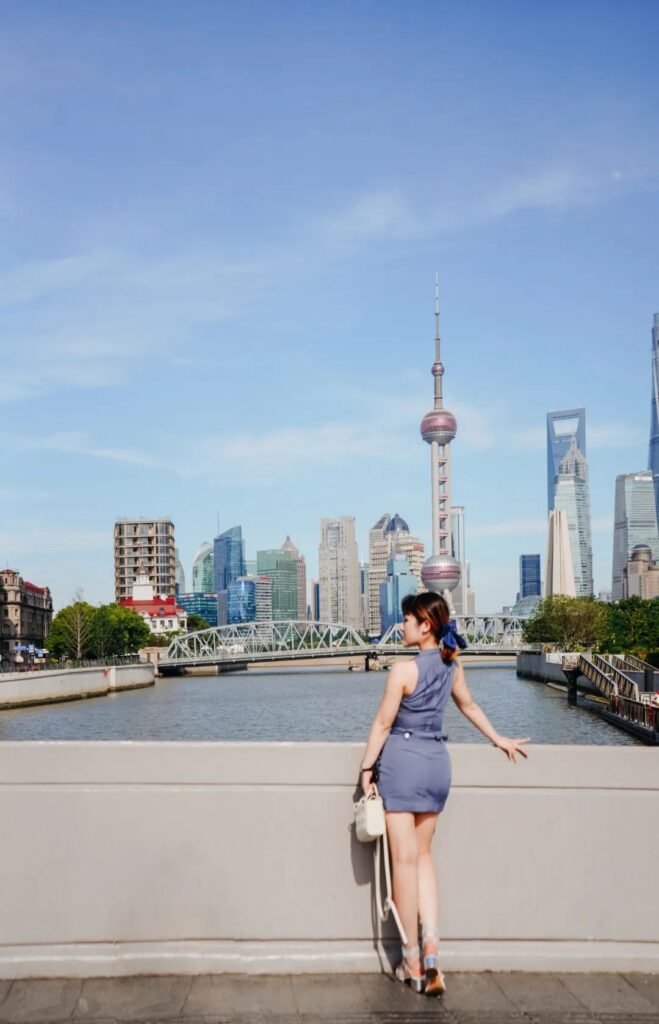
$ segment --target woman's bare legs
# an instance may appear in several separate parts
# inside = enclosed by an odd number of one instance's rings
[[[391,853],[393,874],[393,895],[408,941],[408,947],[417,946],[419,893],[418,878],[418,846],[414,814],[410,812],[386,812],[386,820],[389,844]],[[420,960],[416,958],[407,961],[410,970],[417,975],[420,971]]]
[[[437,822],[438,814],[432,813],[424,813],[414,815],[418,854],[418,912],[424,936],[438,936],[438,889],[435,869],[432,857],[431,846]],[[427,939],[424,943],[423,953],[437,955],[437,939]]]

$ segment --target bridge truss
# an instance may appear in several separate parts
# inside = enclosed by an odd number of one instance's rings
[[[371,658],[404,651],[400,625],[392,626],[378,643],[367,640],[352,627],[340,624],[303,621],[270,621],[228,625],[188,634],[175,639],[168,648],[167,655],[160,663],[161,668],[189,665],[236,663],[360,655]],[[457,619],[458,630],[467,638],[471,651],[515,653],[521,646],[523,619],[512,616],[495,615],[491,616],[466,616]]]

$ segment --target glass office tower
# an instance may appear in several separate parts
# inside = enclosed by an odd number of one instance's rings
[[[387,577],[379,586],[381,631],[383,635],[392,626],[402,621],[403,616],[401,606],[404,597],[418,593],[418,578],[410,573],[409,564],[406,558],[401,555],[396,555],[387,562]]]
[[[194,593],[199,593],[206,594],[213,593],[214,581],[214,566],[213,545],[207,542],[203,542],[197,552],[194,559],[192,573],[192,589]]]
[[[652,383],[651,420],[649,454],[649,468],[652,473],[655,498],[655,514],[659,522],[659,313],[655,313],[652,334]]]
[[[214,589],[218,599],[218,625],[223,625],[228,622],[227,593],[229,585],[239,577],[245,575],[244,543],[241,526],[235,526],[214,538]]]
[[[532,596],[537,596],[541,595],[541,558],[540,554],[522,554],[519,559],[520,575],[520,585],[519,598],[521,599]]]
[[[229,584],[227,594],[227,608],[229,624],[234,624],[271,621],[272,615],[272,582],[268,577],[242,577]]]
[[[623,596],[623,583],[624,571],[633,549],[636,545],[645,544],[651,548],[654,561],[659,559],[659,539],[657,527],[657,519],[652,471],[648,470],[636,473],[622,474],[616,477],[614,520],[612,592],[612,600],[620,600]]]
[[[297,553],[289,549],[269,549],[257,551],[257,576],[268,577],[272,582],[272,621],[295,621],[298,617],[298,580]]]
[[[567,515],[569,537],[576,596],[591,596],[593,591],[591,519],[587,463],[585,458],[578,448],[576,439],[573,435],[568,451],[561,461],[554,493],[554,507],[565,511]]]
[[[548,511],[554,509],[554,493],[558,478],[560,463],[569,450],[573,438],[575,438],[577,447],[584,457],[586,457],[586,432],[585,411],[584,407],[575,409],[555,411],[547,413],[547,467]]]

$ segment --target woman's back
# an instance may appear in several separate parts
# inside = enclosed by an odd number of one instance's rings
[[[444,664],[439,648],[432,648],[420,652],[415,661],[418,673],[418,679],[414,690],[411,694],[403,696],[392,728],[428,732],[442,731],[443,725],[443,716],[451,691],[455,662]]]

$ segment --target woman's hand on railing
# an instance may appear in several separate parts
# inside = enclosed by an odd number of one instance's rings
[[[510,761],[516,762],[516,754],[522,755],[525,759],[529,757],[522,745],[531,741],[531,737],[523,738],[510,738],[501,736],[493,741],[493,745],[497,748],[505,752]]]

